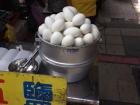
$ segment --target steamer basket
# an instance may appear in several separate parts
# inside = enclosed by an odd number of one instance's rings
[[[42,39],[41,35],[38,34],[38,36],[40,40],[40,47],[39,54],[42,60],[44,65],[46,65],[49,71],[49,74],[52,75],[57,76],[61,76],[67,79],[69,83],[70,82],[75,82],[80,80],[84,78],[90,69],[93,62],[96,56],[96,47],[95,43],[91,44],[92,45],[87,45],[80,47],[64,47],[57,45],[53,45],[46,41]]]

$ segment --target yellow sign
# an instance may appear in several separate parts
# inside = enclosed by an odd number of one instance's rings
[[[22,73],[4,72],[0,72],[0,105],[66,105],[66,88],[67,84],[66,80],[62,79],[63,78],[54,77],[43,75],[39,75]]]

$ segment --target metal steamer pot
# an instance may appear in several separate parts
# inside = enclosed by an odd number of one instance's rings
[[[96,48],[95,43],[91,44],[92,45],[87,45],[80,47],[63,47],[58,45],[54,45],[44,40],[40,34],[38,34],[38,36],[40,40],[40,45],[39,54],[41,58],[44,65],[47,66],[49,74],[55,76],[61,76],[67,79],[68,82],[75,82],[80,80],[84,78],[87,74],[91,67],[96,55]]]

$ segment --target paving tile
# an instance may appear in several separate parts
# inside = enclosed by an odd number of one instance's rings
[[[100,86],[99,91],[99,93],[101,97],[101,99],[105,99],[110,100],[120,101],[120,98],[119,93],[120,95],[118,88],[118,80],[129,81],[130,83],[130,79],[128,75],[130,71],[129,72],[130,68],[127,65],[121,64],[104,63],[100,63],[99,66],[99,88]],[[130,74],[131,76],[131,73]]]
[[[138,3],[138,0],[131,0],[133,4],[134,3]]]
[[[99,91],[99,93],[100,99],[104,99],[109,100],[119,101],[120,100],[119,97],[119,93],[117,88],[117,84],[116,80],[108,80],[105,82],[104,83],[105,80],[103,80],[99,82],[99,88],[100,86]]]
[[[123,38],[124,42],[124,44],[126,51],[126,55],[131,56],[133,56],[140,57],[140,46],[139,48],[140,42],[140,37],[128,36],[126,37],[125,35]]]
[[[112,100],[121,102],[125,102],[138,103],[140,102],[134,78],[132,75],[132,71],[130,67],[129,66],[129,65],[124,64],[120,64],[104,63],[100,63],[98,68],[99,72],[99,94],[101,97],[101,99]]]
[[[128,66],[130,65],[122,64],[111,64],[112,68],[112,71],[110,68],[110,72],[112,72],[112,73],[116,78],[117,80],[130,82],[134,82],[134,78],[132,74],[132,69]],[[109,69],[109,68],[108,67],[108,69]]]
[[[106,44],[112,44],[110,45],[114,44],[112,45],[116,44],[121,45],[123,44],[121,36],[112,36],[108,35],[107,37],[106,35]]]
[[[118,85],[119,93],[120,101],[122,102],[126,102],[131,103],[140,104],[140,101],[136,86],[136,84],[135,83],[131,83],[126,81],[118,81]]]
[[[134,15],[135,11],[131,3],[131,0],[127,0],[127,2],[125,1],[111,0],[106,0],[103,7],[103,10],[102,10],[106,16],[113,18],[122,18],[127,19],[129,17],[129,18],[134,19],[136,19],[136,16]],[[130,14],[130,18],[129,15],[129,13]]]
[[[97,46],[97,50],[99,54],[105,54],[106,53],[105,44],[98,44]]]
[[[140,23],[138,20],[137,12],[135,10],[135,8],[134,8],[132,3],[131,0],[106,0],[104,3],[103,7],[102,5],[102,10],[100,12],[101,15],[100,16],[99,22],[101,22],[104,26],[117,28],[124,27],[135,27],[139,28],[140,27],[139,23]]]
[[[101,24],[105,24],[105,20],[102,15],[101,12],[99,12],[98,17],[96,19],[97,22]]]
[[[100,99],[112,100],[119,101],[119,93],[117,87],[117,81],[116,83],[117,80],[112,76],[114,75],[110,74],[110,70],[108,70],[108,67],[111,67],[106,63],[103,63],[99,64],[99,70],[98,68],[99,72],[99,93]]]
[[[111,80],[116,80],[116,77],[113,76],[111,71],[113,71],[113,66],[115,66],[111,63],[99,63],[98,67],[99,71],[99,77],[100,79],[104,79],[105,77],[106,80],[110,80],[111,77]]]
[[[100,44],[105,44],[106,41],[104,33],[103,35],[102,33],[101,38],[97,43]]]
[[[100,74],[100,76],[101,78],[105,76],[109,76],[105,78],[107,79],[111,79],[110,78],[114,80],[115,78],[115,80],[119,80],[133,82],[134,80],[134,78],[132,74],[132,69],[128,66],[130,65],[122,64],[108,63],[103,63],[99,64],[99,70],[102,70]]]
[[[111,22],[111,18],[109,17],[104,17],[103,15],[105,23],[110,23]]]
[[[100,105],[138,105],[140,104],[129,103],[125,102],[121,102],[109,100],[100,100]]]
[[[123,46],[121,45],[106,45],[107,54],[118,55],[125,55],[125,50]]]
[[[140,38],[140,29],[138,28],[139,29],[133,28],[122,28],[121,31],[122,35],[125,36],[139,36]]]
[[[130,19],[137,20],[137,17],[136,12],[131,2],[131,1],[132,0],[127,0],[130,1],[130,4],[129,2],[125,8],[122,8],[123,14],[125,15],[125,19],[128,19],[126,20]],[[124,6],[123,3],[122,6]]]
[[[114,35],[112,36],[116,35],[120,35],[121,33],[120,34],[121,30],[120,28],[106,28],[105,30],[105,34],[108,35]]]
[[[133,73],[135,79],[137,90],[140,97],[140,66],[134,66],[136,67],[132,67]]]
[[[104,44],[106,43],[106,40],[105,35],[102,35],[101,38],[101,43]]]

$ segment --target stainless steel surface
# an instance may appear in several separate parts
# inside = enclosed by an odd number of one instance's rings
[[[82,47],[64,47],[57,45],[53,45],[46,41],[42,39],[41,35],[38,34],[38,38],[39,37],[41,41],[40,42],[40,47],[39,54],[44,64],[45,65],[46,65],[49,71],[49,74],[52,75],[57,76],[61,76],[67,79],[69,83],[70,82],[75,82],[80,80],[85,77],[88,71],[89,70],[92,63],[95,58],[96,54],[95,47],[95,43],[91,45],[86,45]]]
[[[78,103],[86,104],[91,105],[99,105],[99,100],[91,99],[77,98],[71,97],[67,97],[67,98],[69,102]]]
[[[8,66],[9,71],[24,72],[29,72],[34,73],[38,72],[39,66],[38,68],[38,64],[35,60],[35,59],[38,54],[39,48],[41,47],[37,46],[31,55],[30,55],[28,59],[23,58],[19,59],[16,60],[10,63],[9,68]]]
[[[29,57],[27,60],[28,61],[24,63],[26,64],[23,65],[22,64],[23,68],[30,64],[31,62],[35,60],[36,56],[38,55],[38,53],[40,46],[36,46],[35,50],[33,52]]]
[[[74,65],[76,66],[72,65],[74,66],[60,65],[59,63],[57,64],[51,61],[44,57],[42,57],[42,61],[44,65],[46,65],[48,69],[47,72],[51,75],[56,76],[60,76],[61,78],[61,76],[67,79],[68,82],[74,82],[78,81],[82,79],[86,76],[88,72],[91,68],[92,67],[92,63],[90,59],[90,62],[86,62],[85,64],[79,65]]]
[[[40,44],[40,49],[39,54],[40,52],[42,56],[43,55],[50,59],[54,60],[61,63],[80,63],[88,60],[94,57],[95,57],[96,54],[95,43],[91,44],[92,45],[87,45],[80,47],[64,47],[57,45],[50,44],[50,43],[42,39],[42,37],[38,34],[39,37],[41,41]]]
[[[27,59],[18,59],[14,61],[9,65],[9,68],[8,66],[9,71],[16,72],[20,72],[33,73],[37,73],[39,69],[38,64],[35,60],[33,61],[29,64],[24,67],[23,66],[27,61]]]

